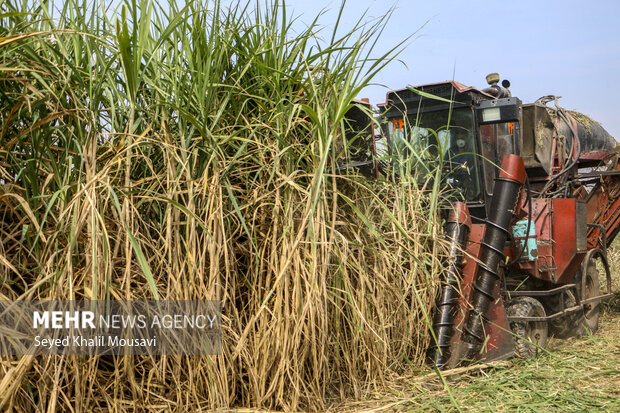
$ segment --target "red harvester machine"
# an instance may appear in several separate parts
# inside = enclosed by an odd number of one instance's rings
[[[508,91],[510,84],[505,80],[499,85],[499,75],[492,74],[486,77],[490,87],[480,90],[451,81],[389,92],[382,111],[383,134],[374,141],[375,150],[391,156],[388,163],[372,163],[373,173],[390,170],[399,177],[399,163],[410,161],[416,164],[417,176],[424,179],[424,168],[441,159],[446,183],[453,188],[450,208],[446,209],[445,232],[450,243],[450,253],[435,312],[433,342],[429,352],[435,366],[445,368],[480,359],[490,360],[516,356],[529,358],[545,345],[548,334],[564,337],[597,330],[601,300],[611,296],[611,280],[606,250],[620,229],[620,177],[619,152],[616,142],[601,126],[584,115],[560,109],[554,96],[549,96],[525,105]],[[605,281],[605,291],[601,294],[601,281]]]

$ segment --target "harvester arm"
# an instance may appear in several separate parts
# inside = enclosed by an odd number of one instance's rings
[[[503,250],[509,235],[509,226],[514,214],[516,214],[518,197],[526,178],[525,168],[522,158],[516,155],[506,154],[503,159],[501,172],[495,183],[489,217],[486,223],[485,235],[481,245],[476,278],[473,285],[474,291],[471,302],[472,307],[469,313],[462,339],[467,343],[466,357],[473,357],[480,349],[484,341],[484,318],[492,301],[498,298],[493,296],[493,292],[500,278],[500,265],[505,257]]]

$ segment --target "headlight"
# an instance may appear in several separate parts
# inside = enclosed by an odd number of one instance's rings
[[[489,107],[491,108],[487,108],[483,109],[482,114],[483,122],[490,122],[497,121],[501,120],[500,108],[498,107]]]

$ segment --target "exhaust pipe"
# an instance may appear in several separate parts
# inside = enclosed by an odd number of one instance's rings
[[[471,358],[479,351],[484,341],[484,316],[488,310],[491,301],[495,298],[493,292],[500,278],[499,269],[505,258],[503,250],[509,235],[508,229],[513,216],[516,212],[517,203],[519,192],[525,181],[526,175],[522,158],[516,155],[508,154],[503,157],[502,168],[499,176],[495,181],[492,201],[488,220],[486,222],[485,234],[481,246],[476,278],[473,284],[474,291],[471,303],[473,308],[469,312],[462,339],[467,343],[467,357]]]
[[[432,363],[440,369],[446,365],[450,357],[450,344],[454,329],[454,322],[456,306],[459,298],[459,287],[463,264],[463,250],[468,237],[471,224],[471,218],[466,204],[462,202],[456,202],[450,213],[444,228],[450,244],[447,270],[443,275],[442,281],[443,287],[436,307],[436,311],[433,322],[433,330],[436,336],[436,342],[430,349],[430,356]]]

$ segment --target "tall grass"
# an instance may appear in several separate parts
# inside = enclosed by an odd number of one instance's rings
[[[117,410],[224,408],[234,406],[287,409],[323,409],[339,397],[360,397],[422,361],[428,341],[428,310],[434,297],[439,266],[436,242],[426,223],[428,196],[405,182],[368,181],[351,174],[336,174],[336,162],[341,156],[344,119],[352,101],[382,67],[395,58],[403,44],[379,54],[373,49],[390,14],[367,26],[360,22],[347,32],[320,30],[319,17],[297,33],[283,2],[270,2],[266,6],[238,3],[224,9],[218,0],[162,7],[150,0],[125,1],[117,10],[103,10],[104,2],[68,0],[55,10],[49,3],[0,1],[0,299],[220,299],[223,304],[223,353],[215,357],[42,357],[4,358],[1,363],[0,401],[5,408],[25,411],[105,408]]]

